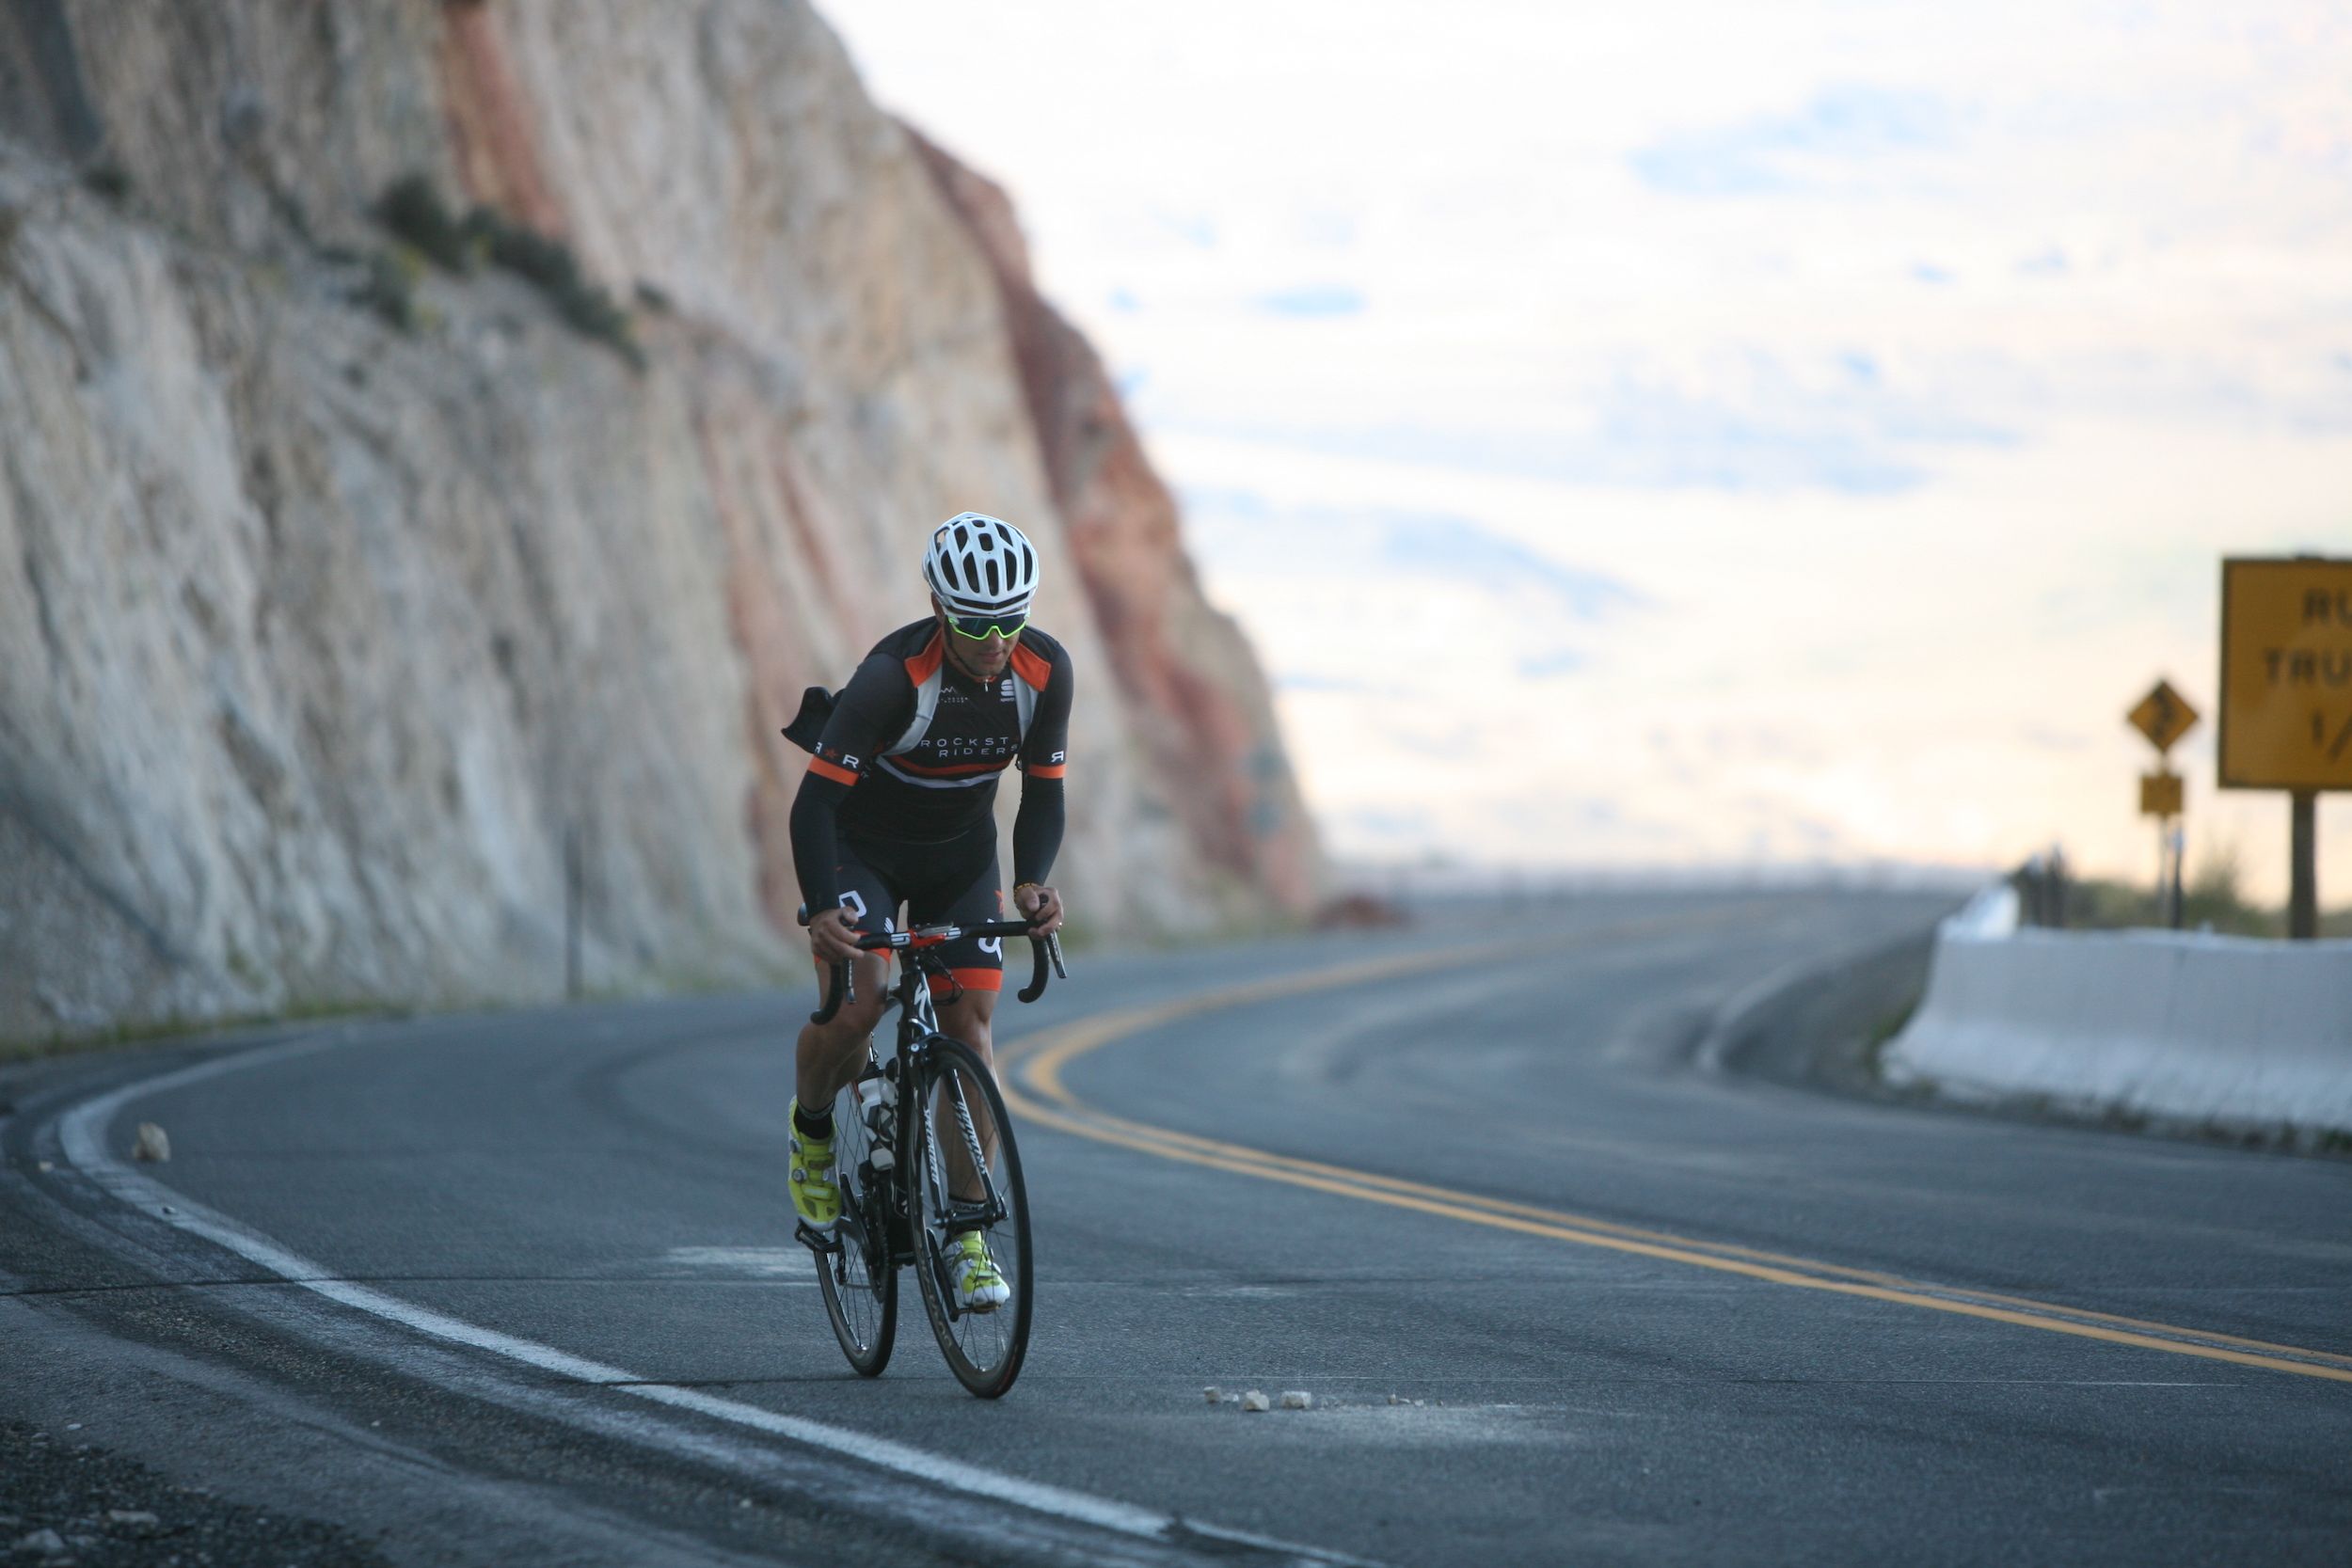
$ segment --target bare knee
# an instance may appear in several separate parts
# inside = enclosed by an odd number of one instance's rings
[[[862,990],[854,1003],[845,1002],[828,1031],[836,1037],[837,1048],[845,1052],[872,1034],[879,1024],[883,1009],[883,998]]]

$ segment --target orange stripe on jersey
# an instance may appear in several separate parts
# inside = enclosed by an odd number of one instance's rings
[[[1053,669],[1049,660],[1023,643],[1015,643],[1010,652],[1010,663],[1013,670],[1024,682],[1041,692],[1050,682]]]
[[[1067,768],[1066,763],[1044,765],[1034,765],[1025,767],[1024,770],[1028,777],[1057,780],[1061,779],[1065,776]]]
[[[903,661],[911,681],[915,686],[920,687],[937,672],[944,658],[944,633],[935,627],[930,640],[918,654]]]
[[[812,756],[807,769],[820,777],[850,785],[855,785],[859,781],[860,774],[817,756]]]
[[[1011,763],[1009,757],[981,763],[940,766],[921,766],[914,763],[904,754],[887,758],[891,766],[925,777],[949,777],[1000,771]]]

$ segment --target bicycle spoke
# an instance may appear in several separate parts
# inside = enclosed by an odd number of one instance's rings
[[[895,1339],[898,1276],[888,1256],[887,1180],[867,1179],[873,1145],[853,1084],[835,1097],[836,1166],[841,1183],[842,1215],[834,1238],[838,1251],[818,1255],[818,1280],[828,1316],[846,1357],[862,1376],[877,1376],[887,1364]]]

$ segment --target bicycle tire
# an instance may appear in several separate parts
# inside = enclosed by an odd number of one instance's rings
[[[886,1369],[895,1345],[899,1272],[891,1258],[887,1209],[892,1181],[886,1173],[866,1174],[872,1138],[862,1119],[854,1083],[838,1093],[834,1107],[836,1168],[842,1195],[842,1216],[834,1230],[839,1251],[816,1253],[820,1291],[835,1338],[851,1367],[864,1378],[877,1377]]]
[[[932,1036],[923,1054],[912,1120],[918,1160],[908,1175],[919,1285],[932,1330],[949,1368],[967,1390],[981,1398],[999,1398],[1013,1386],[1025,1356],[1032,1317],[1033,1264],[1027,1203],[1013,1128],[992,1074],[968,1045],[946,1036]],[[958,1311],[941,1257],[950,1224],[979,1228],[1011,1293],[1009,1302],[992,1311]],[[948,1149],[961,1145],[967,1158],[977,1144],[988,1170],[984,1196],[993,1195],[997,1213],[977,1225],[970,1211],[947,1203]],[[970,1109],[981,1105],[995,1132],[992,1153]]]

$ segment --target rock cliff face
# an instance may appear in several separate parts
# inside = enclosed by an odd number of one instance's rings
[[[761,0],[220,0],[202,6],[13,0],[0,17],[0,1036],[379,998],[432,1003],[546,996],[562,985],[566,844],[579,846],[588,980],[631,988],[799,973],[785,816],[804,759],[776,735],[807,683],[837,684],[875,636],[924,610],[914,564],[930,524],[971,505],[1021,521],[1050,562],[1039,616],[1080,661],[1070,841],[1057,879],[1099,929],[1185,929],[1308,900],[1315,855],[1247,645],[1200,597],[1173,518],[1089,352],[1033,294],[1001,199],[956,200],[952,166],[869,104],[832,34],[806,6]],[[385,194],[408,178],[493,217],[465,237],[385,214]]]
[[[1036,291],[1013,205],[1000,188],[909,127],[932,176],[990,261],[1054,496],[1120,686],[1142,707],[1147,752],[1160,775],[1198,781],[1175,800],[1192,845],[1238,887],[1260,886],[1286,908],[1303,908],[1311,897],[1319,870],[1307,811],[1287,760],[1262,671],[1240,627],[1207,603],[1184,547],[1176,500],[1153,470],[1093,346]]]

